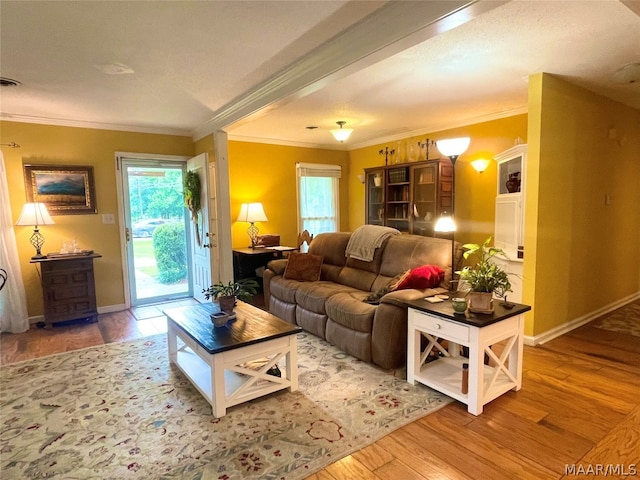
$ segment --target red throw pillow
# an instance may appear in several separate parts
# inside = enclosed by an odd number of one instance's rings
[[[409,273],[398,286],[397,289],[423,289],[436,287],[443,281],[445,273],[441,268],[435,265],[425,265],[412,269]]]

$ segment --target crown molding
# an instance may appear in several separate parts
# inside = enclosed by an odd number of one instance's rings
[[[173,128],[151,127],[106,123],[87,121],[64,119],[12,114],[8,113],[0,113],[0,120],[6,121],[46,125],[70,127],[94,129],[154,134],[170,135],[192,137],[193,131],[189,130]]]
[[[275,145],[305,148],[330,150],[345,151],[351,150],[348,145],[340,144],[335,145],[331,144],[312,143],[291,141],[248,136],[234,135],[228,134],[228,140],[243,142]]]
[[[528,113],[528,106],[522,106],[507,111],[503,111],[475,117],[471,117],[444,124],[431,124],[417,130],[406,132],[369,141],[365,141],[350,145],[349,150],[353,150],[372,146],[413,137],[430,134],[434,132],[458,128],[485,122],[506,118],[517,115]]]

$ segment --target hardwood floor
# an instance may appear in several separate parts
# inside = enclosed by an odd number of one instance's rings
[[[640,325],[640,300],[541,346],[524,348],[523,389],[518,392],[509,392],[486,406],[483,414],[477,417],[467,413],[465,405],[455,402],[428,416],[391,433],[372,445],[340,460],[311,476],[308,480],[485,479],[554,479],[603,477],[607,468],[607,479],[638,478],[640,474],[640,337],[636,336]],[[6,364],[105,343],[125,341],[165,332],[167,324],[163,316],[138,320],[130,311],[99,315],[99,322],[58,326],[50,330],[32,329],[24,334],[0,334],[0,364]],[[623,318],[635,326],[635,331],[627,333],[601,328],[607,317]]]

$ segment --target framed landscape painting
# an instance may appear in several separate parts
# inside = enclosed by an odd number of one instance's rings
[[[25,163],[24,168],[25,184],[28,202],[44,202],[50,214],[55,215],[80,214],[90,214],[97,213],[95,197],[95,186],[93,174],[93,167],[89,166],[29,165]]]

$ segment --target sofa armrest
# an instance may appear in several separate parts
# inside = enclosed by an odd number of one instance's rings
[[[394,305],[402,307],[406,307],[406,302],[436,295],[437,294],[447,293],[446,289],[439,287],[426,289],[410,289],[396,290],[388,293],[381,297],[380,302]]]
[[[268,269],[272,270],[275,274],[276,275],[283,275],[287,264],[288,259],[275,259],[277,260],[272,260],[268,262],[267,267]]]

